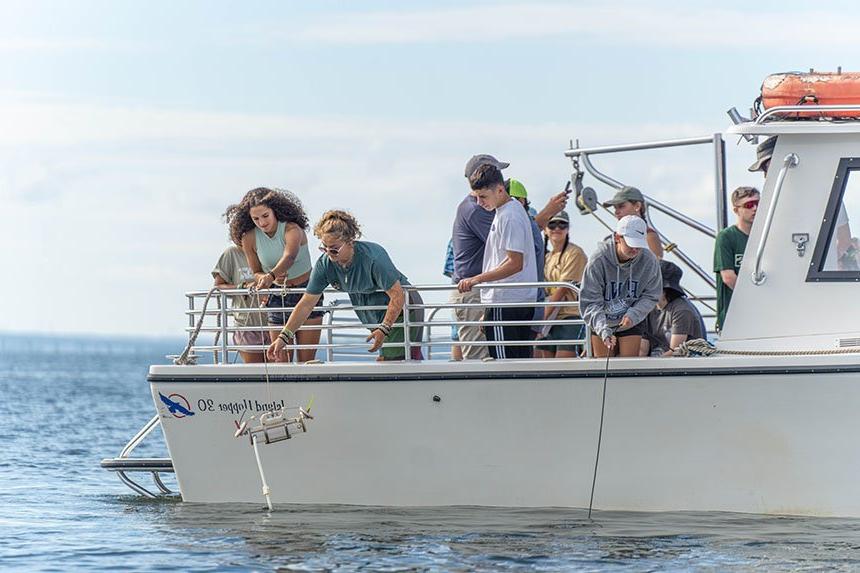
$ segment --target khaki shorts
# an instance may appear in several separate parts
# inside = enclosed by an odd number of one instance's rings
[[[477,325],[463,325],[458,327],[459,342],[487,341],[481,326]],[[456,321],[481,321],[484,317],[484,308],[454,308],[453,311]],[[480,294],[477,289],[466,293],[461,293],[457,291],[452,292],[449,302],[456,303],[480,303]],[[486,346],[462,346],[463,359],[482,359],[489,356],[489,352]]]

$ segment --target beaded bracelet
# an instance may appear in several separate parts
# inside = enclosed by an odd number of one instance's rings
[[[383,322],[377,328],[377,330],[379,330],[385,335],[383,336],[387,336],[390,334],[392,327],[389,325]]]
[[[285,327],[279,334],[278,337],[281,340],[286,344],[289,344],[291,340],[295,339],[295,333]]]

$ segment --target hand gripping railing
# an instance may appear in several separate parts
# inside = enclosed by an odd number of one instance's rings
[[[763,231],[756,251],[754,272],[752,274],[752,281],[755,285],[759,286],[765,282],[766,278],[766,274],[761,268],[762,261],[764,250],[766,245],[776,208],[788,170],[798,165],[799,161],[799,157],[794,153],[790,153],[784,158],[783,163],[778,174],[771,200],[766,216]]]

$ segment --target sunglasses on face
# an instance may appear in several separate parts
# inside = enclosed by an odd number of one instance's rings
[[[738,205],[736,206],[746,209],[751,209],[758,206],[759,204],[759,199],[753,199],[755,200],[750,200],[745,202]]]
[[[324,245],[320,245],[318,248],[321,252],[329,254],[333,256],[337,256],[342,248],[345,246],[343,245],[336,247],[327,247]]]
[[[568,223],[558,222],[551,222],[546,226],[551,230],[565,230],[569,227]]]

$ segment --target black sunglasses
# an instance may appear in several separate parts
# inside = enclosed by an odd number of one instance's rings
[[[569,227],[569,223],[559,222],[550,222],[547,226],[550,230],[566,229]]]
[[[321,252],[330,254],[334,256],[337,256],[339,252],[343,247],[343,244],[339,247],[327,247],[321,244],[318,248]]]

